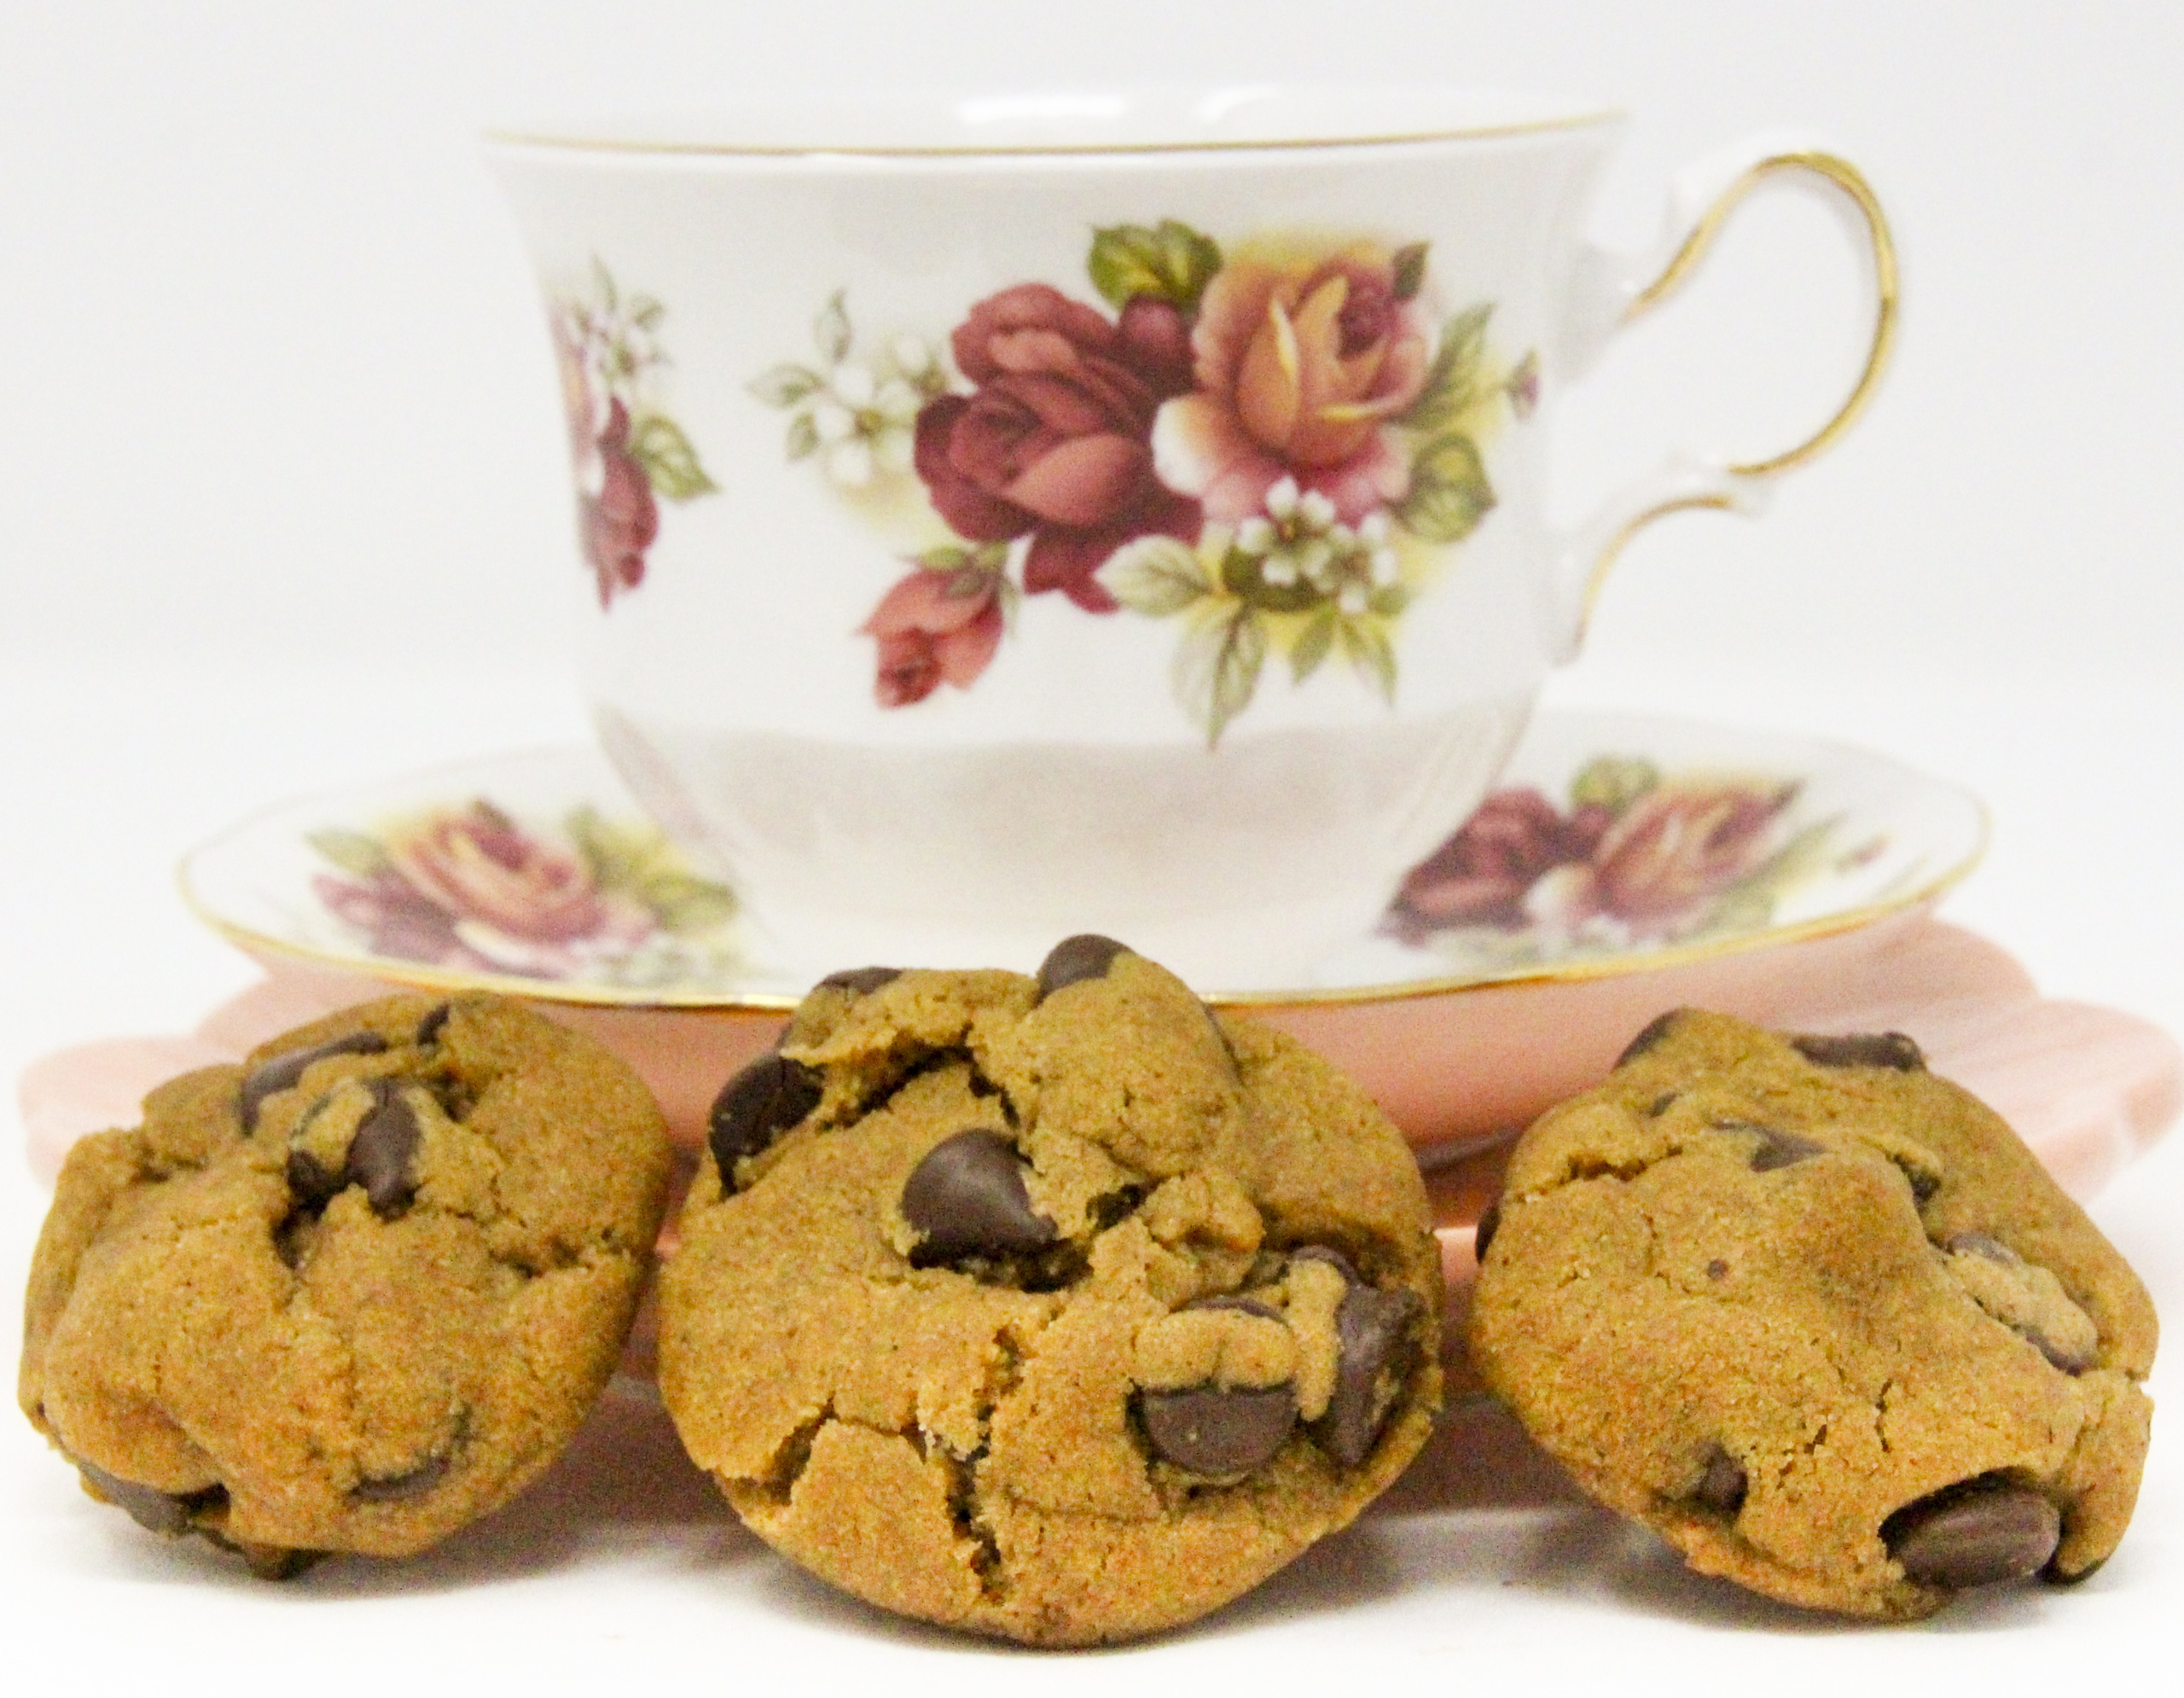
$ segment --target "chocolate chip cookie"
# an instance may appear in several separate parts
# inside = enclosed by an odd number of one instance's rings
[[[1902,1035],[1778,1036],[1721,1015],[1684,1010],[1654,1023],[1629,1047],[1606,1083],[1542,1116],[1516,1146],[1498,1207],[1483,1224],[1469,1343],[1484,1378],[1591,1495],[1664,1534],[1693,1567],[1794,1604],[1885,1619],[1923,1616],[1966,1588],[2032,1576],[2064,1582],[2085,1577],[2115,1550],[2131,1514],[2147,1442],[2156,1321],[2147,1294],[2123,1261],[1996,1114],[1928,1070],[1915,1044]]]
[[[1279,1032],[1212,1015],[1178,980],[1107,939],[1061,944],[1034,979],[1005,972],[858,971],[827,980],[802,1004],[779,1046],[724,1088],[661,1288],[660,1390],[686,1445],[752,1529],[810,1571],[882,1607],[958,1628],[1054,1646],[1121,1639],[1189,1620],[1243,1591],[1356,1515],[1420,1449],[1438,1400],[1439,1265],[1418,1172],[1402,1139],[1358,1089]]]
[[[169,1082],[146,1099],[142,1125],[86,1138],[70,1153],[33,1259],[20,1383],[21,1406],[100,1497],[160,1533],[197,1532],[241,1552],[261,1573],[290,1573],[316,1553],[413,1554],[507,1500],[549,1462],[573,1433],[617,1362],[664,1209],[671,1156],[659,1112],[635,1074],[595,1044],[499,998],[397,997],[334,1015],[265,1044],[240,1066],[213,1067]]]

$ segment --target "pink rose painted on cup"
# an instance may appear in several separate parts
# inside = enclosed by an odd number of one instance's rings
[[[332,829],[311,834],[311,845],[344,875],[315,875],[312,889],[325,910],[376,955],[452,968],[539,979],[641,982],[648,973],[700,969],[722,951],[718,935],[735,915],[735,898],[724,887],[695,876],[654,825],[617,823],[585,807],[572,811],[561,833],[531,829],[485,799],[385,821],[371,831]]]
[[[1583,890],[1572,892],[1583,912],[1605,916],[1628,927],[1634,937],[1672,936],[1698,921],[1723,893],[1751,874],[1781,845],[1781,815],[1796,794],[1794,786],[1697,779],[1661,782],[1630,803],[1603,835],[1586,865]]]
[[[716,489],[682,430],[655,404],[656,369],[665,362],[653,334],[665,311],[658,301],[640,294],[624,300],[604,266],[595,265],[589,296],[563,295],[551,302],[550,319],[569,436],[580,551],[594,575],[601,610],[644,581],[648,555],[660,530],[659,497],[683,502]]]
[[[1130,300],[1116,321],[1043,283],[1015,286],[977,304],[950,338],[957,369],[976,388],[931,399],[917,416],[915,464],[940,516],[963,538],[990,543],[1031,538],[1023,568],[1025,591],[1060,590],[1089,612],[1112,612],[1118,604],[1092,575],[1125,541],[1152,533],[1195,541],[1201,524],[1197,505],[1155,476],[1150,439],[1159,403],[1190,387],[1188,344],[1182,313],[1173,303],[1147,296]]]
[[[1415,945],[1438,932],[1464,928],[1504,932],[1519,951],[1529,944],[1553,955],[1576,943],[1620,947],[1632,941],[1668,941],[1697,936],[1732,913],[1767,912],[1779,893],[1814,869],[1815,845],[1828,834],[1825,823],[1792,832],[1788,818],[1798,784],[1757,776],[1690,773],[1664,776],[1647,761],[1605,755],[1589,763],[1574,777],[1566,809],[1531,788],[1508,788],[1491,794],[1458,831],[1406,877],[1381,929]]]
[[[1304,688],[1323,669],[1346,671],[1392,704],[1397,693],[1397,628],[1410,602],[1496,504],[1484,447],[1507,418],[1527,416],[1537,395],[1536,358],[1507,368],[1488,344],[1492,302],[1477,303],[1437,325],[1426,317],[1428,243],[1332,242],[1263,232],[1234,259],[1207,232],[1165,218],[1095,230],[1085,270],[1107,311],[1042,282],[1019,282],[976,302],[947,339],[952,372],[918,328],[857,335],[844,288],[830,295],[814,324],[821,367],[787,361],[752,379],[752,395],[787,414],[787,458],[819,460],[842,491],[921,568],[953,571],[973,559],[982,577],[953,579],[944,594],[916,576],[897,582],[859,631],[877,640],[875,697],[900,710],[928,699],[943,682],[965,689],[995,660],[1003,596],[1054,590],[1089,613],[1132,613],[1180,624],[1170,688],[1211,747],[1252,701],[1269,659],[1286,660],[1292,687]],[[902,410],[918,397],[907,469],[900,463]]]
[[[1313,262],[1282,264],[1232,259],[1206,285],[1192,334],[1195,391],[1163,404],[1153,439],[1159,471],[1165,482],[1199,499],[1209,518],[1234,524],[1263,510],[1267,492],[1286,477],[1332,501],[1339,518],[1350,525],[1402,497],[1409,488],[1409,459],[1389,428],[1418,398],[1429,375],[1429,324],[1412,303],[1417,281],[1397,257],[1358,247]]]
[[[877,640],[874,695],[883,707],[900,707],[924,700],[943,683],[967,689],[990,662],[1004,630],[1001,573],[970,567],[952,570],[921,567],[893,585],[861,630]]]

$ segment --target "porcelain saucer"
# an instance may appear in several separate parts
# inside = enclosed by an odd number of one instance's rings
[[[1375,931],[1329,953],[1303,983],[1204,986],[1214,1002],[1269,1004],[1406,997],[1500,981],[1615,977],[1850,929],[1931,901],[1974,865],[1986,837],[1984,810],[1971,794],[1868,753],[1827,742],[1682,721],[1597,712],[1541,714],[1479,812],[1414,871]],[[638,809],[598,753],[574,747],[512,754],[279,805],[256,814],[187,855],[179,871],[184,897],[200,916],[247,951],[428,987],[485,986],[544,1001],[699,1009],[788,1008],[806,984],[775,966],[740,921],[735,891],[695,866]]]
[[[1354,1072],[1417,1143],[1475,1142],[1593,1076],[1650,1014],[1682,1000],[1738,1010],[1763,1003],[1782,986],[1856,981],[1976,863],[1986,837],[1984,810],[1970,794],[1857,748],[1767,732],[1615,713],[1565,712],[1537,718],[1496,791],[1468,823],[1414,873],[1379,928],[1329,956],[1304,985],[1211,987],[1209,1001],[1258,1010]],[[767,1044],[805,985],[771,968],[739,922],[734,891],[693,866],[630,800],[601,755],[561,747],[472,762],[270,807],[186,856],[179,881],[194,910],[289,986],[315,979],[334,997],[380,985],[497,990],[541,1003],[640,1060],[674,1120],[698,1120],[727,1071]]]

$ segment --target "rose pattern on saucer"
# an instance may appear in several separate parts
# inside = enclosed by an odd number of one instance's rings
[[[683,431],[658,404],[657,369],[667,361],[655,335],[666,309],[648,294],[623,295],[606,266],[594,259],[588,291],[557,293],[549,299],[549,316],[563,397],[577,498],[577,525],[580,550],[595,576],[601,610],[642,583],[660,522],[659,501],[686,502],[717,490]]]
[[[1785,893],[1822,875],[1851,873],[1887,850],[1885,834],[1870,835],[1846,850],[1833,847],[1840,821],[1828,817],[1792,829],[1790,813],[1802,788],[1797,780],[1750,773],[1663,770],[1652,761],[1629,755],[1599,755],[1577,770],[1561,808],[1535,786],[1513,786],[1494,791],[1457,831],[1408,875],[1382,924],[1383,932],[1415,947],[1443,942],[1511,966],[1681,943],[1767,927]]]
[[[728,887],[697,877],[660,830],[648,823],[612,820],[589,804],[571,810],[558,832],[531,829],[482,796],[380,820],[368,830],[331,826],[307,834],[309,846],[339,871],[313,875],[311,891],[326,912],[371,955],[456,971],[627,986],[727,983],[741,963],[729,930],[738,904]]]
[[[1211,747],[1254,698],[1269,660],[1280,655],[1299,687],[1335,656],[1391,703],[1398,687],[1394,634],[1404,610],[1496,505],[1484,447],[1506,420],[1529,417],[1539,396],[1536,355],[1506,365],[1488,346],[1489,302],[1443,317],[1432,305],[1428,246],[1258,234],[1224,249],[1211,235],[1167,219],[1095,230],[1086,273],[1107,311],[1043,282],[1019,282],[973,304],[941,353],[915,334],[860,352],[843,290],[830,297],[814,323],[820,362],[777,364],[748,386],[759,402],[787,411],[787,457],[817,460],[834,488],[898,540],[910,572],[888,589],[859,632],[874,639],[874,695],[884,708],[909,708],[945,684],[968,689],[996,656],[1017,596],[1054,592],[1090,615],[1129,612],[1182,625],[1170,677],[1178,701]]]

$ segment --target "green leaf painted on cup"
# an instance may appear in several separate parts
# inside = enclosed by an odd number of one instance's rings
[[[368,879],[391,869],[392,864],[379,839],[369,834],[338,828],[328,828],[305,834],[307,843],[330,864],[355,876]]]
[[[1661,782],[1661,772],[1653,762],[1638,757],[1601,755],[1587,764],[1571,782],[1571,800],[1575,806],[1598,806],[1617,816]]]
[[[628,446],[630,454],[643,471],[655,492],[668,499],[682,502],[716,491],[717,486],[701,467],[693,446],[679,427],[662,414],[646,414],[632,422]]]
[[[1118,311],[1136,297],[1147,295],[1171,302],[1187,312],[1195,308],[1207,283],[1222,266],[1221,251],[1212,239],[1176,220],[1164,219],[1155,227],[1122,225],[1096,230],[1087,264],[1090,281],[1103,297]]]
[[[814,327],[815,341],[823,358],[831,363],[839,363],[847,357],[852,343],[852,333],[845,303],[845,291],[837,290],[828,299],[816,320]]]
[[[1269,648],[1263,617],[1252,608],[1229,602],[1207,617],[1204,602],[1180,643],[1175,659],[1174,682],[1177,695],[1205,732],[1209,748],[1217,744],[1224,729],[1252,701]]]
[[[1391,266],[1393,292],[1397,301],[1408,301],[1415,297],[1422,288],[1426,270],[1429,244],[1423,241],[1402,247],[1392,255]]]
[[[1098,572],[1099,582],[1125,607],[1139,613],[1159,619],[1182,613],[1216,592],[1194,550],[1173,538],[1157,537],[1141,539],[1117,551]]]
[[[1399,521],[1424,541],[1444,544],[1460,542],[1470,535],[1496,502],[1477,445],[1467,436],[1451,434],[1431,438],[1420,447],[1413,462],[1409,490],[1395,509]]]
[[[1397,686],[1397,661],[1392,643],[1385,630],[1380,624],[1346,619],[1339,623],[1339,644],[1352,667],[1376,688],[1385,700],[1393,703]]]
[[[1419,395],[1397,422],[1406,428],[1426,434],[1442,432],[1455,423],[1474,401],[1478,381],[1484,362],[1486,328],[1494,309],[1490,304],[1481,304],[1454,316],[1443,326],[1438,346]]]
[[[1323,607],[1309,619],[1287,653],[1293,682],[1301,683],[1310,677],[1333,652],[1339,616],[1331,605]]]
[[[750,393],[764,404],[776,407],[791,406],[816,393],[825,383],[822,375],[806,367],[790,362],[773,367],[746,385]]]

